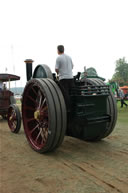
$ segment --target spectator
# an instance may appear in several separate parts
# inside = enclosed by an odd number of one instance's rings
[[[124,102],[124,97],[125,97],[124,93],[122,89],[119,89],[119,95],[121,103],[121,107],[122,109],[124,104],[127,108],[128,105]]]

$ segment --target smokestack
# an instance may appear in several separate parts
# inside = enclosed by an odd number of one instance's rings
[[[26,69],[27,81],[29,81],[31,79],[32,75],[32,63],[35,62],[31,59],[27,59],[24,61],[26,64]]]

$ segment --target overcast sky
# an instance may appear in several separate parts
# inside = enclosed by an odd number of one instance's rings
[[[115,61],[120,58],[125,57],[128,62],[128,0],[0,0],[0,73],[4,73],[6,68],[8,69],[7,73],[14,73],[17,75],[21,76],[21,80],[16,84],[19,86],[24,86],[26,81],[26,74],[24,60],[30,58],[34,60],[34,67],[39,64],[48,64],[53,73],[57,54],[57,45],[62,44],[65,46],[65,52],[72,57],[74,65],[73,75],[75,75],[77,71],[83,71],[84,66],[88,67],[94,67],[97,71],[98,75],[107,79],[105,80],[111,79],[115,69]]]

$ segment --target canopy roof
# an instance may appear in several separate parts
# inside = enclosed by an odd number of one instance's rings
[[[11,81],[20,80],[20,77],[12,74],[6,74],[2,73],[1,75],[0,73],[0,81],[5,82],[9,81],[10,80]]]
[[[128,86],[119,87],[122,89],[126,89],[127,91],[128,87]]]

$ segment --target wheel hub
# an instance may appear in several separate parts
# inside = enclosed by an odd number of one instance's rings
[[[39,121],[40,117],[40,111],[38,110],[37,109],[34,113],[34,118]]]

